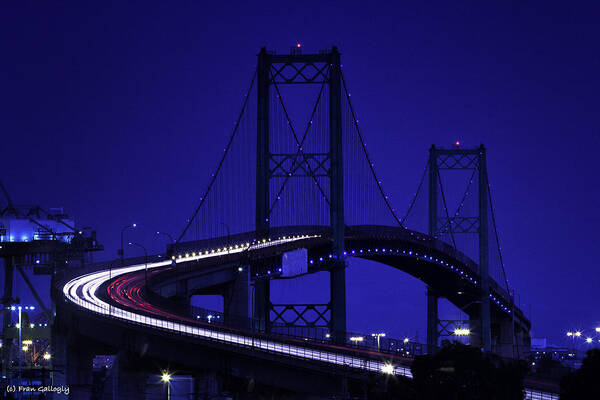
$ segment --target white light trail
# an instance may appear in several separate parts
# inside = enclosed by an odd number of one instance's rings
[[[97,296],[97,292],[100,286],[108,280],[124,274],[145,269],[145,263],[126,267],[92,273],[78,277],[68,282],[63,289],[64,296],[74,303],[93,312],[115,318],[158,329],[167,330],[233,345],[246,347],[296,358],[321,361],[326,363],[346,366],[379,373],[384,369],[387,373],[413,377],[409,368],[389,364],[385,362],[341,354],[330,351],[324,351],[299,345],[292,345],[272,340],[260,339],[249,336],[219,331],[217,327],[210,329],[179,323],[135,313],[107,303]],[[207,258],[246,251],[249,247],[242,247],[237,249],[210,252],[176,259],[177,263]],[[252,249],[268,247],[314,237],[306,235],[268,241],[263,243],[252,245]],[[171,265],[171,260],[147,264],[147,269],[153,269]]]

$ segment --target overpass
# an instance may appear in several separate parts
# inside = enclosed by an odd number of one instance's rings
[[[271,259],[282,256],[287,252],[303,248],[308,249],[309,264],[314,266],[311,272],[323,270],[318,264],[328,262],[331,239],[326,236],[326,228],[295,227],[286,230],[292,234],[258,239],[243,235],[211,241],[216,247],[182,248],[183,254],[174,256],[174,260],[154,258],[151,262],[100,270],[67,280],[61,290],[66,301],[57,303],[57,311],[65,318],[70,318],[71,343],[64,348],[77,348],[77,343],[86,343],[87,353],[78,348],[76,352],[79,361],[67,361],[67,379],[73,391],[73,398],[88,398],[91,373],[82,373],[82,367],[98,349],[135,354],[134,358],[160,360],[162,365],[176,365],[179,371],[218,370],[218,365],[206,364],[206,354],[214,355],[214,359],[227,359],[240,377],[254,379],[292,391],[320,396],[348,394],[348,380],[365,383],[371,375],[396,375],[410,378],[411,357],[401,353],[353,347],[349,342],[341,344],[326,338],[300,338],[286,335],[280,331],[265,329],[267,324],[256,325],[256,320],[247,319],[246,325],[240,324],[241,315],[226,315],[226,324],[217,324],[176,313],[156,299],[160,286],[177,284],[173,279],[177,275],[180,282],[203,276],[212,285],[215,279],[211,277],[217,270],[230,272],[227,283],[238,288],[240,279],[251,285],[264,278],[262,273],[246,262],[250,259]],[[461,282],[463,290],[476,289],[478,276],[473,262],[443,243],[417,233],[390,228],[371,227],[348,227],[347,252],[351,256],[373,259],[403,270],[431,285]],[[492,313],[494,319],[506,319],[513,312],[518,314],[519,329],[527,331],[528,323],[519,309],[511,310],[505,305],[502,290],[493,291],[495,306]],[[131,385],[120,388],[122,395],[130,398],[143,387],[152,371],[134,370],[121,373]],[[261,361],[260,368],[253,364],[252,357]],[[439,283],[429,277],[444,275]],[[540,399],[556,398],[549,394],[541,395]],[[532,397],[539,391],[528,389]],[[244,309],[237,304],[232,310]],[[457,303],[463,296],[457,295]]]

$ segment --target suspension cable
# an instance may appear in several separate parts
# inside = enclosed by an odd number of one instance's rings
[[[454,214],[454,217],[458,217],[464,205],[466,198],[469,194],[469,190],[472,183],[475,175],[477,171],[477,169],[473,169],[473,171],[466,189],[460,202]]]
[[[286,119],[297,145],[299,151],[302,155],[304,157],[303,151],[301,147],[301,143],[298,138],[293,125],[286,108],[281,94],[278,86],[272,76],[273,84],[275,88]],[[317,186],[321,195],[329,206],[329,201],[323,189],[318,181],[314,175],[314,173],[307,160],[305,158],[305,163],[309,173],[312,177],[314,182]]]
[[[494,209],[492,201],[491,188],[488,180],[487,189],[489,202],[490,206],[492,221],[494,227],[494,231],[496,242],[498,249],[499,259],[506,287],[508,294],[511,299],[512,306],[511,315],[512,313],[513,327],[512,331],[513,335],[513,351],[516,350],[517,358],[520,358],[519,346],[517,342],[518,338],[514,328],[514,320],[515,302],[514,295],[511,294],[506,272],[504,265],[499,239],[499,236],[497,228]],[[516,349],[515,346],[515,342],[516,344]]]
[[[307,138],[308,132],[312,124],[312,122],[323,93],[325,85],[325,80],[322,84],[308,122],[301,141],[296,140],[298,149],[292,163],[290,169],[286,175],[285,179],[280,188],[270,208],[268,215],[269,218],[292,174],[300,156],[303,159],[309,169],[310,167],[308,161],[303,155],[302,146]],[[283,107],[283,100],[279,91],[276,82],[274,84]],[[321,188],[319,187],[320,192],[329,206],[329,201]],[[291,121],[287,120],[295,136],[294,130],[291,126]],[[313,179],[318,186],[319,184],[314,175]],[[286,119],[287,117],[287,111],[286,113]]]
[[[438,171],[437,175],[438,177],[438,181],[442,198],[443,203],[446,216],[448,223],[448,230],[450,234],[454,248],[456,249],[456,244],[454,236],[454,234],[452,226],[452,222],[449,216],[446,200],[443,188],[441,177]]]
[[[405,214],[401,220],[401,225],[404,226],[404,224],[410,213],[417,199],[418,195],[420,192],[425,179],[426,174],[428,170],[428,165],[429,163],[427,162],[422,174],[421,179],[417,188],[417,190],[414,195],[407,210]]]
[[[391,205],[387,197],[384,192],[381,184],[377,177],[374,169],[374,165],[371,160],[367,152],[363,137],[358,126],[356,115],[351,103],[350,98],[345,79],[343,73],[340,73],[344,89],[350,110],[351,111],[355,127],[357,131],[361,144],[363,151],[369,165],[370,170],[374,178],[380,193],[388,209],[399,226],[403,227],[402,223],[396,214],[395,209]]]
[[[185,227],[179,237],[177,238],[176,243],[179,243],[191,225],[206,200],[210,191],[214,184],[232,145],[233,140],[236,134],[250,96],[251,91],[257,75],[256,69],[251,80],[250,86],[246,94],[243,104],[232,133],[229,138],[223,155],[220,160],[216,169],[212,176],[208,186],[200,200],[200,204],[196,207],[192,216],[187,222]]]

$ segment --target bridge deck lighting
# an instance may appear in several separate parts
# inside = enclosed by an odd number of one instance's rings
[[[381,367],[381,372],[385,374],[393,374],[394,372],[394,367],[392,364],[386,363]]]

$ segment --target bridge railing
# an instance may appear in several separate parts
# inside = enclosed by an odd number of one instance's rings
[[[185,304],[177,300],[166,298],[150,290],[145,290],[142,295],[151,303],[168,312],[198,323],[244,330],[254,333],[263,333],[267,331],[269,335],[327,344],[333,343],[333,335],[327,328],[311,326],[292,326],[270,322],[268,329],[261,325],[259,320],[243,316],[227,315],[222,312]],[[400,339],[387,337],[377,337],[369,334],[350,332],[345,332],[345,346],[349,349],[357,349],[368,350],[410,358],[416,355],[426,354],[426,345],[414,341],[407,338]]]

